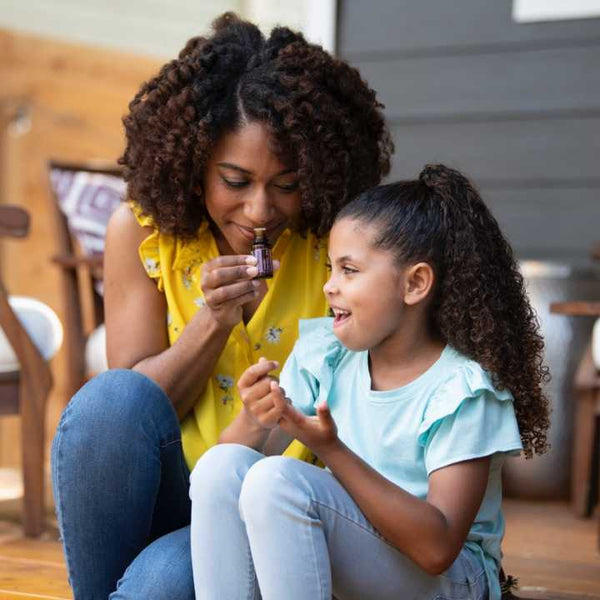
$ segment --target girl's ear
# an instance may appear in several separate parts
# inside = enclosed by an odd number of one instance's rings
[[[415,305],[427,298],[433,287],[435,278],[433,269],[429,263],[421,262],[413,265],[407,268],[404,274],[404,302],[408,305]]]

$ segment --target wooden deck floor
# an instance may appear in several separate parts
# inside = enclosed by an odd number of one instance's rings
[[[509,500],[505,502],[507,529],[504,545],[506,572],[519,578],[520,587],[518,593],[520,597],[550,600],[600,600],[600,554],[596,548],[596,533],[594,521],[575,519],[566,503],[538,503]],[[44,599],[49,600],[62,600],[72,598],[66,578],[66,571],[54,519],[49,517],[49,526],[43,537],[36,541],[24,539],[17,519],[19,506],[16,501],[0,502],[0,600]]]

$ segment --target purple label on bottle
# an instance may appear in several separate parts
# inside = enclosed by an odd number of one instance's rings
[[[273,268],[271,254],[270,250],[267,248],[257,248],[252,251],[253,256],[255,256],[257,260],[257,265],[258,273],[257,277],[261,278],[267,277],[271,277],[273,274]]]

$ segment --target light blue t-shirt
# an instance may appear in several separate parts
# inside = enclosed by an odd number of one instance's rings
[[[468,534],[466,545],[479,558],[487,572],[491,600],[500,599],[498,576],[501,558],[501,543],[504,532],[504,520],[501,509],[501,467],[507,453],[518,454],[522,447],[511,392],[495,388],[488,373],[476,362],[447,345],[438,360],[423,374],[403,387],[386,391],[372,391],[367,351],[355,352],[346,349],[334,335],[331,317],[300,321],[300,336],[281,373],[281,384],[297,409],[308,415],[316,415],[316,406],[326,399],[336,424],[340,440],[376,470],[398,486],[421,499],[427,499],[428,477],[433,471],[455,463],[486,456],[492,456],[488,485],[481,506]]]

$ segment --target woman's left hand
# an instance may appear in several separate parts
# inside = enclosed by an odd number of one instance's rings
[[[279,427],[289,435],[298,440],[318,455],[324,454],[330,449],[336,446],[339,442],[337,431],[337,427],[328,407],[326,402],[322,402],[317,408],[317,416],[307,416],[293,408],[291,404],[287,405],[279,422]]]

